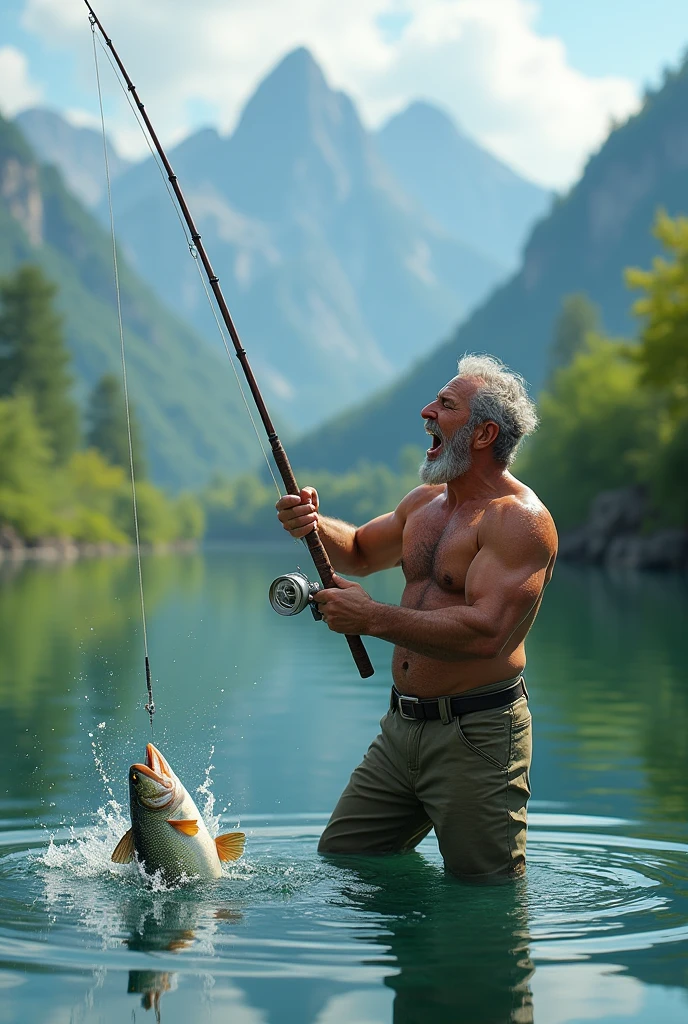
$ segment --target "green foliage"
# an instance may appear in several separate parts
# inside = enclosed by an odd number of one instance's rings
[[[205,512],[200,500],[193,494],[189,492],[184,492],[177,497],[174,503],[174,508],[177,521],[176,538],[185,541],[193,541],[201,539],[205,532]]]
[[[407,492],[418,485],[418,468],[423,454],[422,449],[409,446],[402,450],[396,472],[388,466],[363,462],[345,474],[303,470],[296,474],[302,485],[313,485],[319,493],[321,511],[325,514],[356,523],[361,523],[393,509]],[[280,527],[276,520],[275,506],[276,496],[275,489],[254,476],[246,475],[233,480],[216,477],[201,495],[206,515],[206,536],[213,540],[236,539],[253,539],[275,537]]]
[[[663,211],[659,211],[653,231],[671,255],[669,260],[659,257],[655,258],[651,271],[632,268],[625,273],[628,286],[644,293],[634,304],[633,311],[641,320],[640,345],[634,355],[641,369],[641,380],[643,384],[660,392],[667,398],[670,412],[679,418],[685,414],[688,401],[688,218],[683,216],[672,219]]]
[[[64,343],[61,318],[54,309],[55,286],[48,281],[39,267],[26,264],[0,283],[0,397],[24,392],[34,398],[36,414],[56,461],[64,463],[75,447],[78,436],[78,413],[70,396],[71,378],[68,369],[70,357]]]
[[[672,526],[688,526],[688,414],[684,413],[680,419],[674,416],[664,422],[663,427],[658,434],[657,443],[647,456],[643,464],[643,478],[648,484],[657,507],[660,511],[660,520]]]
[[[641,467],[644,480],[649,484],[662,518],[672,524],[688,525],[688,218],[682,216],[672,219],[663,211],[659,211],[653,231],[667,252],[668,258],[655,258],[651,270],[629,269],[625,275],[629,287],[642,293],[632,308],[641,321],[638,346],[632,351],[632,358],[639,369],[641,386],[654,398],[657,423],[656,443],[647,450]]]
[[[547,390],[540,397],[541,428],[525,448],[516,469],[550,507],[561,527],[576,525],[584,519],[591,499],[604,489],[635,483],[645,485],[654,501],[653,521],[658,524],[688,525],[688,217],[671,218],[660,211],[653,230],[669,254],[654,259],[651,270],[630,269],[625,273],[628,286],[642,293],[632,308],[641,321],[637,346],[613,342],[588,332],[583,347],[569,365],[555,372]]]
[[[51,490],[50,486],[51,456],[46,437],[37,420],[32,399],[23,393],[15,397],[0,399],[0,523],[7,523],[17,530],[21,535],[31,539],[49,531],[54,523],[50,504]]]
[[[70,538],[79,542],[129,545],[134,537],[126,419],[121,385],[113,374],[102,377],[91,398],[89,439],[94,447],[69,455],[78,431],[77,412],[69,397],[68,357],[62,342],[59,318],[51,307],[55,290],[38,268],[27,266],[0,285],[0,396],[0,423],[0,524],[8,524],[30,543],[48,537]],[[151,484],[138,479],[139,524],[142,541],[147,545],[201,537],[204,523],[203,510],[195,497],[185,494],[173,500]],[[134,453],[140,478],[142,459]],[[137,438],[133,416],[133,441]]]
[[[174,490],[205,485],[211,471],[237,472],[255,458],[255,441],[224,355],[162,305],[120,254],[119,264],[130,393],[139,413],[149,471],[156,483]],[[13,162],[18,201],[0,195],[0,275],[10,274],[27,261],[38,264],[59,289],[57,304],[64,317],[65,332],[79,394],[89,391],[104,372],[116,372],[119,364],[119,340],[113,278],[111,241],[108,233],[65,187],[55,167],[40,166],[16,125],[0,116],[0,166]],[[31,199],[31,206],[25,214],[22,206]],[[29,221],[34,229],[29,239]]]
[[[63,505],[60,529],[75,540],[97,543],[103,542],[126,545],[129,541],[126,517],[121,512],[130,486],[121,467],[109,465],[95,448],[73,454],[63,476]]]
[[[550,381],[557,370],[569,365],[575,356],[583,347],[588,334],[599,329],[599,310],[583,293],[576,293],[563,297],[560,311],[555,322],[552,341],[549,352],[549,368],[548,377]]]
[[[655,434],[651,400],[638,386],[639,370],[628,358],[626,345],[589,333],[582,349],[568,366],[556,372],[550,389],[541,395],[539,404],[540,428],[524,449],[514,469],[538,494],[550,509],[559,526],[565,528],[578,524],[585,518],[590,502],[600,491],[629,484],[637,478],[641,453]]]
[[[88,446],[99,450],[110,464],[129,469],[130,463],[124,390],[119,378],[114,374],[104,374],[99,380],[91,393],[87,413],[87,442]],[[145,461],[143,457],[138,422],[134,409],[130,407],[129,418],[130,422],[133,456],[136,478],[141,480],[145,475]]]

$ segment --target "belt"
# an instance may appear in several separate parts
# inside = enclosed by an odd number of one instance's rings
[[[475,695],[466,694],[427,699],[401,694],[393,685],[391,697],[391,709],[398,711],[402,718],[413,720],[432,720],[441,719],[445,722],[466,713],[498,708],[510,705],[522,696],[528,696],[524,681],[521,677],[517,682],[501,690]]]

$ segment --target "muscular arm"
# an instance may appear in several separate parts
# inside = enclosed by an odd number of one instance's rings
[[[361,634],[376,636],[427,657],[448,662],[498,657],[514,632],[534,609],[551,574],[556,546],[554,527],[547,513],[514,502],[507,504],[485,517],[479,533],[479,549],[466,575],[465,604],[426,610],[384,605],[353,593],[352,588],[327,593],[322,599],[328,625],[337,631],[350,632],[353,624]],[[329,603],[342,606],[330,614]]]
[[[319,514],[317,493],[311,488],[305,488],[300,498],[286,496],[277,503],[278,515],[285,528],[295,537],[304,536],[316,526],[334,568],[338,572],[361,577],[398,565],[401,559],[403,531],[407,516],[411,511],[429,500],[438,492],[439,488],[422,486],[407,494],[394,511],[378,517],[358,528],[346,522]]]

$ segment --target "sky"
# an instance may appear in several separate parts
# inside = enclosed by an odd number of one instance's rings
[[[563,191],[577,179],[589,154],[601,146],[612,122],[624,119],[638,108],[645,87],[659,85],[664,67],[677,65],[688,45],[688,0],[520,0],[291,0],[145,0],[96,0],[95,9],[123,59],[164,144],[171,145],[198,128],[213,124],[225,133],[232,130],[244,104],[262,77],[292,48],[308,46],[332,85],[351,94],[365,123],[372,129],[416,98],[430,100],[449,112],[466,132],[521,173],[540,184]],[[77,123],[94,123],[97,111],[91,32],[82,0],[2,0],[0,7],[0,109],[7,117],[33,105],[50,106]],[[103,76],[108,130],[123,154],[135,159],[145,155],[145,143],[105,63]]]

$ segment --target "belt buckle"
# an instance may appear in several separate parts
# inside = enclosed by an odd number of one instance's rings
[[[411,704],[416,705],[420,703],[420,698],[412,696],[404,696],[398,695],[398,709],[401,717],[407,720],[416,720],[416,716],[413,714],[406,714],[403,706],[405,702]]]

